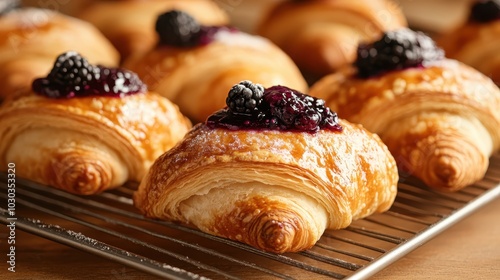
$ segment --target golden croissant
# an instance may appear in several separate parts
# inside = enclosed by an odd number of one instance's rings
[[[396,4],[387,0],[314,0],[310,1],[283,1],[264,16],[262,22],[258,24],[256,33],[271,40],[286,52],[306,75],[312,79],[331,73],[343,66],[353,62],[356,56],[356,49],[359,42],[373,40],[385,31],[395,29],[406,26],[406,20],[402,12]]]
[[[156,160],[134,195],[135,205],[148,217],[174,221],[193,226],[207,233],[245,243],[262,250],[278,253],[302,251],[311,248],[319,239],[325,230],[345,228],[354,220],[389,209],[395,197],[398,175],[394,159],[380,139],[360,126],[338,119],[318,100],[302,96],[297,92],[285,87],[272,87],[265,90],[263,98],[248,81],[237,85],[242,91],[234,93],[228,99],[239,100],[247,88],[253,92],[252,100],[266,100],[258,105],[228,101],[229,108],[220,110],[208,118],[207,122],[196,125],[181,142]],[[301,109],[292,113],[294,106],[287,108],[286,104],[300,104]]]
[[[458,60],[468,65],[473,67],[489,77],[498,85],[500,85],[500,23],[498,16],[500,9],[500,1],[475,1],[472,5],[467,19],[457,27],[439,37],[437,42],[443,48],[446,53],[447,57]]]
[[[149,0],[146,2],[139,0],[130,0],[126,1],[95,1],[84,8],[76,16],[95,25],[114,45],[119,51],[123,59],[133,54],[141,53],[149,50],[154,47],[157,41],[157,36],[154,30],[155,21],[158,15],[164,12],[175,9],[185,11],[189,13],[202,23],[210,25],[226,25],[229,21],[228,16],[217,4],[209,0]]]
[[[190,26],[198,26],[194,19],[188,14],[175,11],[171,11],[160,16],[157,22],[160,31],[168,42],[160,42],[158,46],[145,54],[133,57],[124,62],[125,67],[136,72],[149,87],[179,105],[181,111],[195,122],[202,122],[211,114],[225,106],[226,93],[234,84],[247,79],[266,86],[277,84],[286,84],[303,92],[308,88],[307,83],[297,67],[285,53],[272,43],[266,39],[248,34],[229,27],[200,25],[198,34],[192,34],[192,42],[182,37],[178,38],[170,35],[179,32],[166,29],[171,27],[160,24],[164,17],[167,22],[171,14],[176,13],[191,21]]]
[[[386,36],[376,42],[391,41],[393,45],[399,44],[411,46],[414,38],[419,38],[421,47],[414,46],[405,53],[414,52],[434,59],[423,59],[410,68],[397,63],[393,68],[383,72],[382,66],[391,64],[383,58],[369,57],[368,53],[376,53],[368,48],[363,50],[366,60],[358,59],[360,67],[348,67],[339,72],[325,77],[312,86],[310,94],[325,99],[327,105],[349,121],[362,124],[365,128],[379,135],[396,159],[401,170],[420,179],[430,187],[443,191],[457,191],[483,178],[489,164],[489,157],[500,148],[500,90],[490,79],[476,70],[457,61],[445,58],[428,37],[424,36],[399,33]],[[409,62],[413,58],[397,57],[400,62]]]
[[[181,139],[191,126],[189,121],[181,114],[176,106],[163,97],[148,91],[131,72],[121,69],[100,68],[100,79],[82,82],[59,75],[69,70],[60,65],[68,65],[68,60],[81,60],[78,54],[62,55],[64,61],[54,68],[61,71],[54,75],[54,69],[47,78],[36,79],[33,84],[34,91],[31,95],[21,97],[13,101],[4,103],[0,109],[0,163],[4,168],[9,163],[16,163],[17,176],[77,194],[94,194],[121,185],[127,181],[140,181],[156,158],[173,146]],[[87,76],[77,76],[83,80]],[[64,79],[65,84],[56,79]],[[84,85],[82,89],[78,89],[79,85]],[[102,90],[109,86],[109,91]]]
[[[109,41],[92,25],[81,20],[67,16],[51,10],[34,8],[20,8],[0,16],[0,66],[0,99],[6,99],[26,94],[30,89],[33,78],[47,75],[51,69],[54,61],[59,54],[68,51],[77,51],[85,56],[91,63],[105,65],[111,67],[119,64],[119,54]]]

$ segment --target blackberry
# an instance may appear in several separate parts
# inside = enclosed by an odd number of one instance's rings
[[[477,22],[484,23],[500,19],[500,0],[479,0],[474,2],[471,6],[469,20]]]
[[[242,81],[231,88],[226,99],[226,103],[228,107],[233,113],[240,114],[252,114],[258,111],[258,106],[260,105],[264,91],[264,89],[261,85],[253,83],[249,81]]]
[[[94,70],[92,65],[90,65],[86,59],[76,52],[72,51],[69,51],[58,56],[51,71],[48,76],[48,79],[52,81],[52,83],[72,87],[77,91],[81,90],[89,83],[93,80],[93,74]]]
[[[56,61],[53,68],[47,77],[34,80],[32,86],[34,92],[51,98],[65,98],[91,96],[101,96],[122,97],[126,95],[145,92],[147,89],[145,85],[134,72],[125,69],[115,68],[109,68],[102,66],[94,66],[88,63],[86,59],[79,54],[74,52],[68,52],[59,56]]]
[[[444,51],[438,48],[433,40],[422,32],[416,32],[406,28],[393,31],[386,32],[381,39],[370,44],[359,44],[357,51],[357,58],[354,63],[358,70],[358,76],[365,78],[378,75],[391,70],[399,70],[423,65],[424,63],[444,58]]]
[[[156,31],[159,36],[160,42],[162,44],[180,47],[194,46],[198,44],[198,40],[200,35],[201,26],[193,17],[183,11],[175,10],[171,10],[160,15],[157,19],[155,26]]]
[[[235,108],[247,109],[244,105],[235,107],[232,105],[225,109],[218,111],[208,118],[206,123],[209,127],[235,130],[240,129],[266,129],[307,132],[313,133],[322,129],[326,129],[336,131],[341,131],[342,129],[338,122],[337,114],[326,107],[324,101],[304,94],[284,86],[276,86],[265,89],[259,103],[251,110],[251,113],[234,113]],[[242,95],[250,97],[250,93],[242,94],[248,88],[241,85],[242,91],[237,84],[230,92],[233,97]],[[235,87],[239,88],[231,93]],[[243,100],[252,100],[251,97]],[[240,104],[246,103],[242,101]]]

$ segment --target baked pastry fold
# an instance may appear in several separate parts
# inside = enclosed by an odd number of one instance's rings
[[[489,158],[500,146],[500,90],[490,79],[474,69],[454,60],[446,59],[427,63],[425,67],[416,67],[384,74],[366,79],[358,78],[354,68],[345,68],[341,72],[324,77],[311,88],[310,95],[324,99],[330,108],[351,122],[359,123],[369,130],[379,135],[396,159],[401,170],[422,180],[429,186],[442,191],[455,191],[465,187],[481,179],[488,168]]]
[[[196,227],[205,232],[245,243],[262,250],[278,253],[302,251],[310,248],[319,240],[325,229],[338,229],[347,227],[354,220],[389,209],[395,197],[398,177],[395,161],[379,138],[357,125],[342,121],[343,132],[337,132],[321,130],[317,133],[300,132],[232,130],[210,128],[203,124],[196,125],[181,142],[156,160],[134,195],[134,203],[147,217],[171,220]]]
[[[17,176],[78,194],[94,194],[121,185],[129,180],[140,181],[154,160],[181,139],[191,126],[189,121],[181,114],[176,106],[166,99],[154,93],[141,93],[120,98],[106,97],[84,97],[64,99],[52,99],[36,95],[24,96],[12,102],[6,103],[0,108],[0,163],[5,167],[10,161],[16,164]]]
[[[82,54],[93,64],[101,64],[109,67],[119,65],[119,54],[110,42],[101,34],[99,30],[87,22],[61,14],[51,10],[34,8],[17,9],[0,16],[0,85],[0,99],[14,98],[21,95],[28,94],[31,88],[31,84],[34,78],[47,75],[51,69],[55,60],[60,53],[71,51],[76,51]]]

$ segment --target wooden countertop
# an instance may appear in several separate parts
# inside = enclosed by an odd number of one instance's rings
[[[425,244],[396,262],[377,274],[371,279],[498,279],[500,275],[500,225],[499,221],[500,207],[500,199],[496,199]],[[5,261],[7,248],[6,236],[7,232],[4,225],[0,237],[0,244],[2,255],[2,263],[0,271],[0,279],[114,279],[155,279],[152,276],[114,262],[17,230],[16,235],[16,273],[7,272],[8,266]]]

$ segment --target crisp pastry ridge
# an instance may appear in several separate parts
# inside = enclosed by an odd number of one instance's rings
[[[310,95],[325,99],[327,105],[349,121],[360,123],[369,130],[379,135],[396,159],[400,169],[421,179],[429,186],[442,191],[457,191],[481,179],[487,170],[489,158],[500,146],[500,90],[490,79],[469,66],[451,59],[445,59],[426,64],[426,67],[417,67],[395,71],[367,79],[356,77],[357,69],[348,66],[338,73],[327,76],[311,87]]]
[[[277,253],[294,252],[309,249],[318,241],[325,229],[338,229],[346,227],[354,220],[362,218],[374,213],[388,210],[396,196],[398,175],[395,161],[379,138],[362,127],[342,120],[342,132],[320,130],[316,133],[266,130],[231,130],[220,128],[210,128],[204,123],[197,124],[179,144],[158,158],[134,194],[134,205],[147,217],[173,221],[196,227],[205,232],[245,243],[260,249]]]
[[[117,66],[119,62],[119,54],[110,42],[101,34],[99,30],[90,24],[81,20],[64,15],[52,10],[36,8],[19,8],[0,16],[0,72],[0,82],[2,86],[0,90],[0,99],[14,98],[29,93],[32,80],[37,77],[48,74],[53,64],[54,60],[60,53],[71,50],[78,51],[88,58],[91,63],[109,66]]]
[[[352,63],[356,56],[356,48],[359,42],[373,40],[385,31],[397,29],[407,25],[404,15],[395,2],[384,0],[362,0],[358,1],[342,0],[314,0],[312,1],[284,1],[280,3],[266,15],[257,28],[256,33],[270,39],[286,52],[295,62],[303,72],[313,80],[335,71],[344,65]]]

